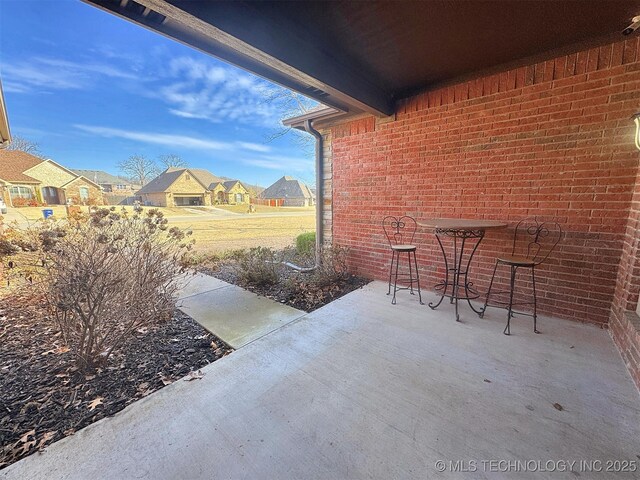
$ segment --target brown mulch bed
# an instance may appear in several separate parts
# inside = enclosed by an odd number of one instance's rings
[[[303,311],[310,312],[315,310],[369,283],[370,280],[352,275],[346,276],[342,281],[325,286],[319,287],[309,281],[309,273],[304,273],[285,267],[279,269],[280,282],[269,285],[255,285],[243,283],[238,276],[234,260],[226,260],[213,265],[199,265],[198,270],[219,279],[242,287],[255,293]]]
[[[14,292],[0,299],[0,469],[57,441],[100,419],[114,414],[133,402],[185,376],[185,380],[196,379],[201,376],[198,369],[230,353],[232,349],[205,330],[188,316],[177,310],[169,322],[138,330],[130,340],[111,356],[107,366],[90,375],[83,375],[74,365],[72,355],[64,345],[57,328],[47,317],[46,313],[28,293]]]

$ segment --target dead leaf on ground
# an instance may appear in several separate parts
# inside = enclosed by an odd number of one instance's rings
[[[97,397],[97,398],[90,402],[88,406],[88,408],[92,411],[98,406],[103,404],[102,399],[103,401],[103,397]]]
[[[193,371],[188,374],[185,378],[185,381],[190,381],[203,378],[204,374],[201,370],[197,370],[199,371]]]
[[[155,391],[155,389],[151,388],[149,388],[149,383],[145,382],[137,386],[138,393],[143,397],[147,396]]]
[[[41,355],[45,356],[51,354],[60,354],[65,353],[70,351],[69,347],[65,346],[60,346],[60,347],[43,352],[42,353]]]
[[[21,445],[16,449],[14,446],[14,453],[19,456],[24,455],[35,445],[36,441],[34,440],[32,441],[26,442]]]
[[[162,373],[158,373],[158,377],[159,375],[162,382],[165,386],[170,384],[173,383],[173,380]]]
[[[35,436],[35,429],[34,429],[25,433],[19,440],[19,442],[24,443],[28,442],[28,437],[31,436]]]
[[[57,432],[57,430],[53,431],[46,432],[38,443],[36,447],[36,448],[40,450],[44,449],[46,443],[52,439],[55,435]]]

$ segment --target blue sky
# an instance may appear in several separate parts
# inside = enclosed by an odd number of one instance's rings
[[[261,91],[271,85],[263,79],[76,0],[0,0],[0,70],[12,133],[37,142],[43,154],[70,168],[95,168],[117,173],[116,163],[134,154],[142,154],[151,158],[170,153],[178,154],[192,166],[209,169],[213,173],[267,186],[286,173],[307,181],[314,181],[313,160],[299,148],[291,134],[269,142],[269,135],[278,128],[281,113],[277,106],[264,101]]]

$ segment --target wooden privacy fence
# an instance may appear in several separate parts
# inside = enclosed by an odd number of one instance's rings
[[[262,205],[274,207],[279,207],[284,205],[285,200],[284,198],[280,199],[261,199],[251,198],[250,201],[251,204],[260,205]]]

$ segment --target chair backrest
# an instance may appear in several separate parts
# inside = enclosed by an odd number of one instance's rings
[[[534,216],[520,221],[516,226],[513,241],[512,255],[517,256],[522,256],[533,261],[537,265],[545,261],[553,251],[560,241],[563,234],[561,226],[556,222],[539,222]]]
[[[403,245],[412,243],[417,229],[417,222],[413,217],[407,216],[396,217],[392,216],[388,216],[383,219],[383,228],[390,245]]]

